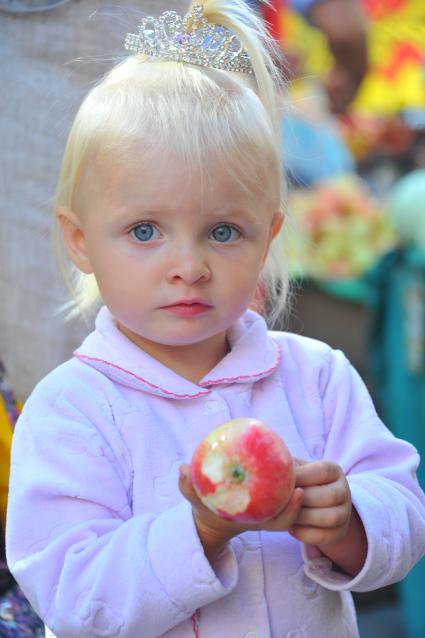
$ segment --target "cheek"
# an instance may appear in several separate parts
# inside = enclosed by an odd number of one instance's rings
[[[260,244],[262,245],[257,245],[251,250],[247,250],[245,254],[241,258],[236,267],[240,277],[247,282],[258,279],[264,263],[265,256],[267,251],[266,246],[266,242]]]
[[[233,301],[249,302],[257,287],[258,281],[262,266],[262,262],[259,258],[247,260],[242,258],[222,269],[221,288]]]
[[[136,288],[140,286],[141,279],[138,275],[131,260],[126,258],[112,250],[95,250],[92,256],[91,261],[96,279],[102,296],[105,301],[110,297],[118,294],[125,296]]]

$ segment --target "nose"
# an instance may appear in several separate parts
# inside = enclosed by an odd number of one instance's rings
[[[208,281],[211,276],[211,272],[203,251],[191,245],[184,246],[186,247],[181,246],[175,250],[169,271],[168,278],[170,282],[176,282],[180,281],[188,285],[192,285],[196,283]]]

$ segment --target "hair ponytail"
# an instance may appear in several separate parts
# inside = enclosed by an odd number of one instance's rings
[[[242,46],[248,54],[252,64],[256,86],[256,91],[271,119],[273,128],[278,129],[277,96],[281,90],[284,83],[282,76],[274,61],[278,56],[278,46],[274,38],[269,34],[262,18],[249,8],[244,0],[203,0],[203,14],[209,22],[225,27],[237,36]],[[197,4],[196,0],[191,1],[189,11]],[[268,0],[261,0],[264,4],[268,4]]]

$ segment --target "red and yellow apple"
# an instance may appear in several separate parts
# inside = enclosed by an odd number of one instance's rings
[[[206,506],[220,517],[230,520],[251,523],[261,522],[277,515],[288,503],[295,487],[295,473],[293,459],[283,440],[272,430],[259,420],[251,418],[237,418],[229,421],[214,429],[197,447],[191,462],[191,477],[194,488],[199,497]]]

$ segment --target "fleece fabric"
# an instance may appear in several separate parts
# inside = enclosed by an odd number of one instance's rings
[[[268,332],[263,319],[250,310],[229,330],[230,353],[197,384],[186,380],[143,352],[119,331],[107,308],[100,310],[95,328],[70,360],[45,377],[28,400],[16,428],[13,444],[7,535],[8,561],[14,576],[48,628],[57,638],[193,638],[359,638],[350,591],[368,591],[400,580],[425,552],[425,500],[415,476],[419,456],[411,445],[394,437],[378,418],[366,388],[344,355],[320,342],[293,334]],[[195,528],[191,508],[178,489],[178,466],[189,461],[197,445],[214,427],[230,419],[247,416],[263,420],[283,438],[294,456],[307,460],[330,459],[340,464],[348,477],[354,505],[364,524],[368,541],[367,561],[355,579],[342,573],[313,547],[305,547],[285,532],[247,532],[233,539],[212,565],[207,561]]]

